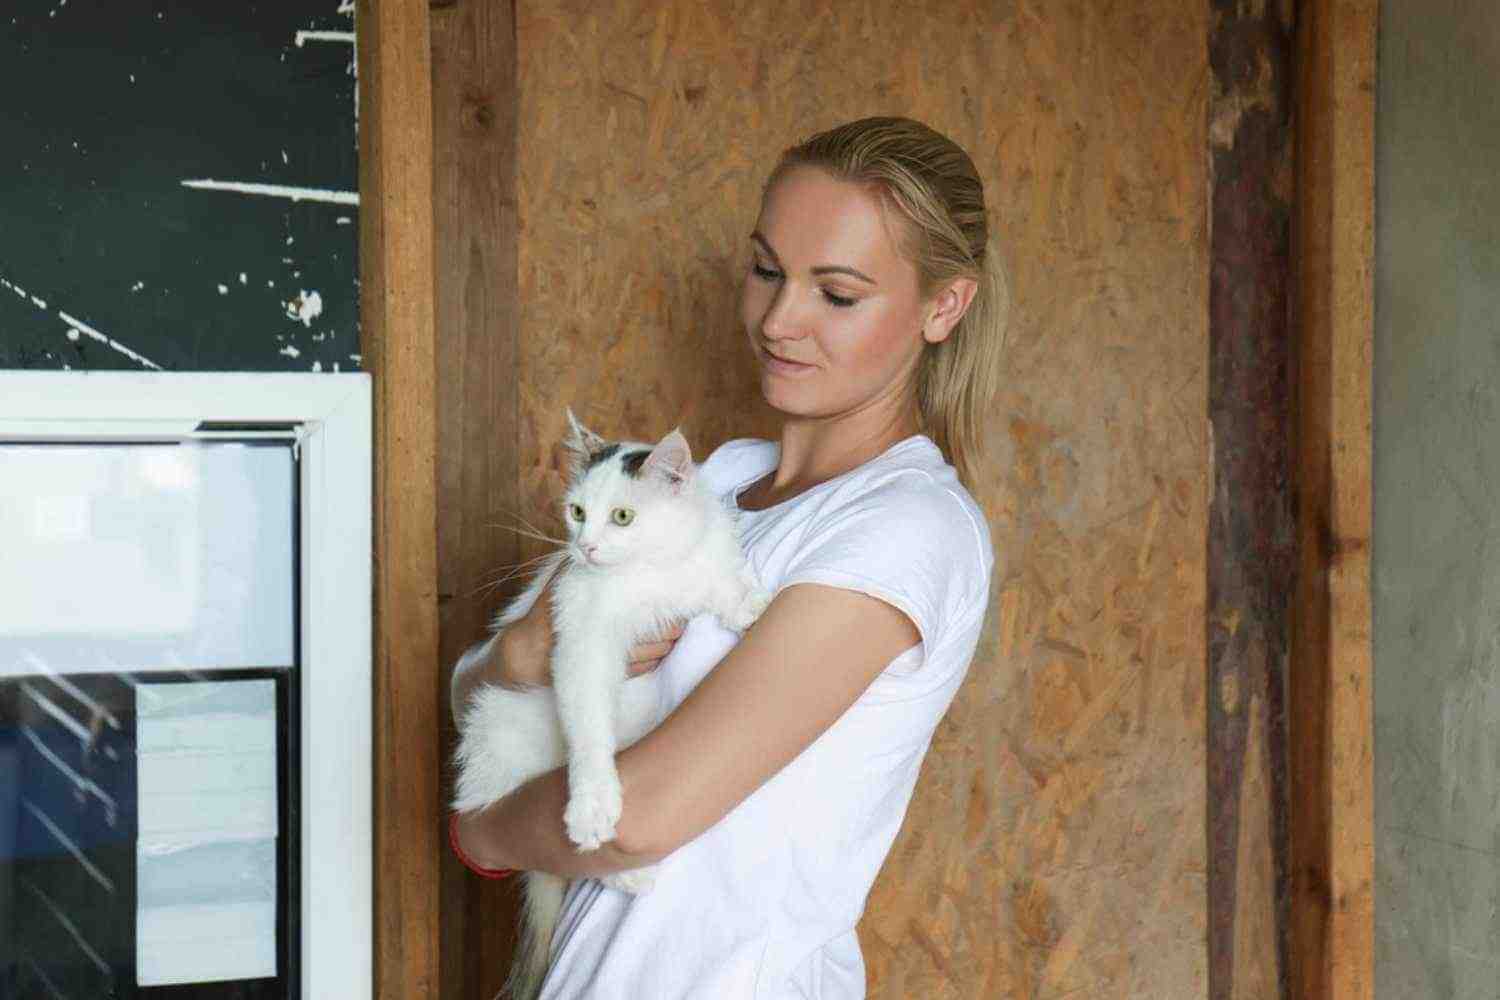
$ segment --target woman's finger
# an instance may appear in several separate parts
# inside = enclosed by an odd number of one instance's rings
[[[627,664],[627,676],[637,676],[654,670],[660,663],[661,659],[648,659],[637,661],[633,660]]]
[[[659,660],[667,654],[672,647],[673,643],[669,641],[654,642],[639,644],[633,647],[629,654],[629,659],[632,663],[655,659]]]

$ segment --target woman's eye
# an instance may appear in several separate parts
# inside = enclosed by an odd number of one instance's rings
[[[578,504],[570,504],[568,510],[569,516],[575,521],[582,524],[586,518],[586,513],[583,507]]]
[[[752,263],[752,272],[760,279],[768,281],[773,281],[781,277],[779,272],[772,269],[762,267],[757,263]]]
[[[614,523],[620,526],[627,526],[632,522],[635,515],[633,510],[626,508],[615,508],[612,513],[612,518]]]
[[[827,289],[823,289],[823,294],[829,303],[840,308],[846,308],[855,305],[857,300],[852,298],[841,296]]]

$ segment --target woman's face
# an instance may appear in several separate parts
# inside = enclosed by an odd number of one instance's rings
[[[762,394],[771,406],[788,415],[826,419],[876,406],[909,407],[917,359],[923,346],[923,309],[915,266],[898,252],[877,199],[866,191],[815,168],[797,167],[784,174],[766,193],[752,241],[752,264],[742,286],[741,315],[760,369]]]

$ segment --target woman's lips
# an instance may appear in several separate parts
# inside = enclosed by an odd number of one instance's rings
[[[760,350],[764,363],[769,370],[778,374],[793,376],[805,374],[815,370],[815,366],[780,358],[762,346]]]

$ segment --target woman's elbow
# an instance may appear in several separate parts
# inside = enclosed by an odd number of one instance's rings
[[[672,811],[665,804],[653,801],[651,796],[640,794],[633,796],[627,793],[616,831],[614,845],[617,851],[643,866],[659,862],[690,839],[671,822]]]

